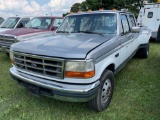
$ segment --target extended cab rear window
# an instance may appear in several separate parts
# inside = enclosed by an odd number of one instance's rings
[[[129,15],[129,16],[131,23],[132,27],[136,26],[136,23],[133,15]]]
[[[129,33],[130,31],[128,20],[126,15],[125,14],[121,14],[121,19],[123,31],[123,34]]]

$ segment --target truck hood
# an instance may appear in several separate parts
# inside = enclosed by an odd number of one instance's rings
[[[23,41],[35,39],[43,37],[48,37],[48,35],[53,34],[56,32],[54,31],[41,31],[43,32],[39,32],[27,34],[19,36],[17,36],[17,40],[22,42]]]
[[[3,32],[3,34],[9,34],[10,35],[19,36],[28,34],[40,32],[49,31],[47,30],[39,29],[25,28],[16,28],[18,29],[8,30]]]
[[[11,46],[11,50],[19,52],[37,55],[49,56],[53,57],[64,58],[72,58],[76,59],[77,58],[81,59],[85,59],[86,55],[93,49],[97,47],[107,41],[116,36],[114,35],[105,35],[103,36],[95,34],[75,33],[71,33],[73,34],[52,34],[48,35],[48,37],[45,36],[37,39],[35,39],[28,41],[21,42],[14,44]]]
[[[5,31],[10,30],[12,29],[6,28],[0,28],[0,32],[4,32]]]

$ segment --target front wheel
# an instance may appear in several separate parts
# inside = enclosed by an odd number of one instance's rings
[[[101,81],[100,86],[100,88],[99,88],[97,96],[90,101],[89,102],[89,106],[94,110],[100,112],[105,110],[109,105],[111,101],[113,93],[114,87],[114,76],[112,71],[108,70],[106,70],[102,75],[100,81],[101,79],[100,83]]]

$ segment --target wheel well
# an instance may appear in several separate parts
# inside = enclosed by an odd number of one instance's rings
[[[110,64],[106,69],[108,69],[112,71],[114,74],[115,69],[115,65],[114,64]]]

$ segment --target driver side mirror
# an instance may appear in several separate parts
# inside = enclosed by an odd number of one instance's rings
[[[132,27],[132,32],[135,33],[139,33],[140,31],[140,27]]]

